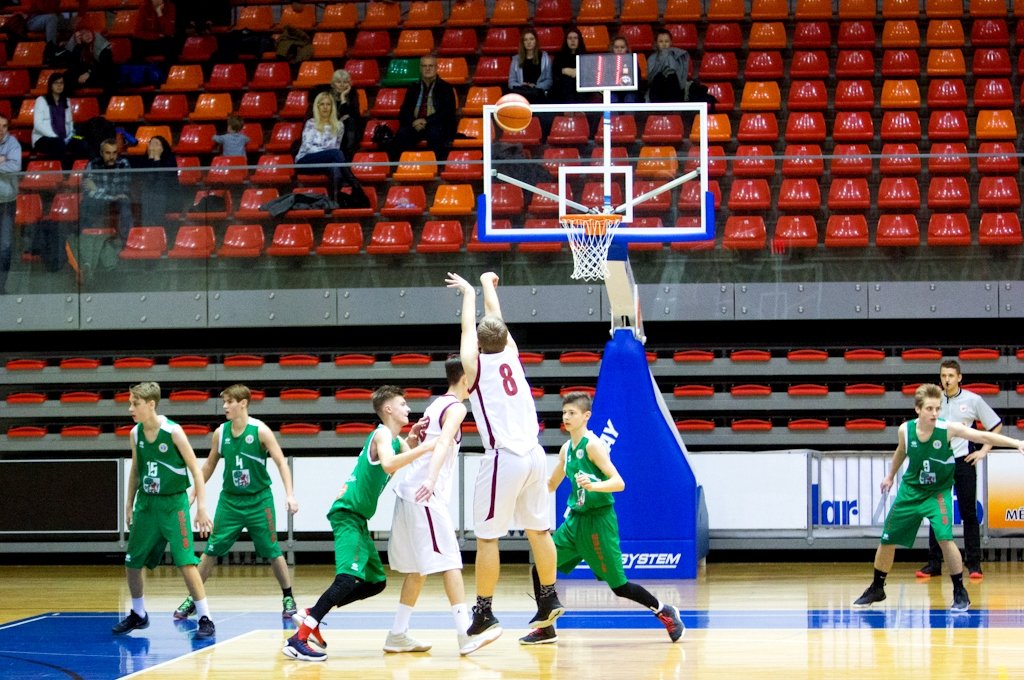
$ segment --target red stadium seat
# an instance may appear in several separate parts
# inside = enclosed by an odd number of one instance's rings
[[[986,176],[979,179],[977,203],[982,210],[996,210],[1019,209],[1021,205],[1021,198],[1016,177],[1004,176]]]
[[[821,148],[817,144],[803,145],[790,144],[786,146],[783,154],[782,173],[783,178],[799,177],[821,178],[824,173],[824,162]]]
[[[134,227],[130,230],[123,249],[119,253],[120,259],[159,259],[165,252],[167,248],[167,238],[165,228],[159,225],[158,227]]]
[[[807,215],[781,216],[777,220],[775,232],[772,243],[773,250],[784,250],[790,248],[816,248],[818,244],[818,234],[816,221],[813,216]]]
[[[800,113],[793,113],[788,116],[785,134],[786,142],[798,142],[821,143],[825,142],[826,136],[826,125],[824,116],[822,112],[804,112]]]
[[[928,171],[933,175],[947,174],[958,175],[966,175],[970,170],[970,160],[967,154],[966,144],[961,142],[932,143],[927,164]]]
[[[264,235],[263,228],[259,225],[249,224],[245,225],[228,225],[223,242],[217,253],[217,257],[242,258],[250,258],[257,257],[261,254],[264,244]]]
[[[213,226],[205,225],[203,226],[182,226],[178,231],[174,246],[168,253],[169,258],[176,259],[206,259],[212,255],[216,247]]]
[[[871,203],[870,191],[867,180],[863,178],[834,178],[830,186],[827,203],[830,210],[839,210],[866,211],[870,209]]]
[[[916,216],[903,214],[899,215],[887,214],[879,215],[876,237],[876,245],[883,247],[916,247],[920,245],[920,232]]]
[[[921,124],[917,111],[886,111],[883,115],[880,135],[883,142],[918,142],[921,137]]]
[[[314,243],[311,225],[303,223],[284,223],[276,225],[271,245],[267,248],[266,253],[272,256],[307,256],[311,253]]]
[[[724,248],[731,250],[764,250],[767,240],[766,229],[763,217],[759,216],[730,216],[726,222],[722,243]]]
[[[787,108],[791,111],[825,111],[828,107],[828,95],[824,80],[798,80],[791,83],[787,99]]]
[[[373,255],[408,254],[412,249],[412,230],[409,222],[378,222],[374,228],[367,249],[367,253]]]
[[[971,202],[970,191],[966,177],[932,177],[930,181],[927,200],[928,207],[933,210],[966,210],[970,208]]]
[[[971,71],[975,77],[1010,77],[1013,68],[1008,49],[1004,48],[977,48],[974,52]]]
[[[837,33],[836,43],[840,49],[847,48],[853,48],[874,49],[876,41],[876,35],[872,21],[854,20],[852,21],[841,21]]]
[[[874,138],[874,130],[872,118],[869,111],[840,111],[836,113],[833,128],[833,138],[838,142],[871,142]]]
[[[345,223],[330,223],[325,226],[322,239],[316,251],[316,255],[355,255],[359,253],[363,245],[362,225],[357,222],[347,222]]]
[[[247,86],[253,90],[282,90],[288,88],[292,81],[291,72],[287,62],[262,62],[256,65],[253,77]]]
[[[1014,212],[1001,212],[997,213],[983,213],[979,225],[979,244],[985,246],[1019,246],[1022,242],[1021,226],[1019,216]]]
[[[742,179],[736,178],[732,183],[728,204],[731,211],[766,211],[770,208],[772,201],[772,192],[766,179]]]
[[[436,221],[432,220],[424,223],[423,230],[419,241],[416,246],[417,252],[432,253],[456,253],[461,251],[463,240],[463,228],[460,222],[454,220]]]
[[[834,106],[837,111],[845,110],[860,111],[870,111],[875,106],[875,96],[870,81],[864,80],[840,80],[836,86],[834,94]]]
[[[883,77],[916,77],[920,75],[921,71],[920,59],[916,51],[901,49],[902,50],[889,49],[884,52],[881,65],[881,72]]]
[[[895,143],[888,143],[883,145],[879,166],[879,170],[882,176],[911,175],[919,174],[922,166],[918,148],[916,144]]]
[[[280,192],[275,188],[247,188],[242,193],[239,203],[239,208],[234,214],[235,219],[242,220],[257,220],[268,219],[271,215],[261,207],[272,200],[278,198]]]
[[[941,79],[937,78],[930,80],[927,95],[927,104],[930,109],[955,109],[960,108],[967,109],[967,94],[963,79]]]
[[[794,79],[827,79],[830,75],[830,67],[827,52],[820,50],[799,50],[794,52],[790,62],[789,76]]]
[[[968,217],[965,213],[933,213],[929,221],[927,233],[927,245],[932,246],[966,247],[971,245],[971,232]]]
[[[921,206],[921,195],[917,180],[913,177],[883,177],[879,184],[877,203],[878,207],[883,210],[898,210],[917,211]]]
[[[865,144],[836,144],[833,150],[833,158],[830,165],[831,174],[835,177],[840,176],[865,177],[871,174],[872,164],[870,148]]]
[[[1019,161],[1013,142],[981,142],[978,147],[977,170],[982,175],[1016,175],[1019,170]]]
[[[380,212],[382,217],[418,217],[423,215],[426,210],[426,199],[424,187],[419,185],[393,185],[389,189],[385,199],[385,203]]]
[[[178,144],[174,148],[175,153],[191,155],[206,154],[212,153],[214,145],[213,136],[217,133],[214,124],[186,124],[182,126]]]
[[[784,211],[813,212],[821,209],[821,194],[818,180],[811,178],[784,178],[778,192],[777,204],[779,209]]]
[[[825,244],[826,248],[849,247],[867,247],[869,243],[869,234],[866,216],[861,215],[833,215],[829,217],[826,227]]]

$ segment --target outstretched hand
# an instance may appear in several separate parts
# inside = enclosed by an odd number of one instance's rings
[[[445,281],[448,288],[454,288],[462,291],[464,294],[471,295],[475,294],[473,286],[466,280],[457,274],[448,271]]]

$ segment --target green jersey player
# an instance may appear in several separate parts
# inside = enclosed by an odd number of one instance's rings
[[[160,385],[154,382],[144,382],[130,388],[129,412],[137,425],[129,432],[132,460],[127,489],[126,522],[130,530],[125,559],[126,575],[132,602],[130,613],[111,629],[114,634],[121,634],[148,627],[149,619],[144,603],[143,567],[153,568],[158,565],[168,544],[174,564],[180,569],[199,616],[199,623],[195,636],[206,639],[216,634],[209,610],[203,583],[196,566],[188,497],[189,472],[195,485],[196,511],[196,527],[203,536],[209,533],[212,524],[206,511],[204,480],[194,453],[182,428],[156,412],[160,397]]]
[[[287,510],[291,515],[299,510],[294,495],[291,474],[282,450],[273,433],[265,423],[248,415],[251,392],[245,385],[235,384],[221,392],[224,412],[228,420],[214,431],[209,455],[202,468],[203,479],[208,482],[222,457],[225,462],[222,489],[218,502],[212,531],[198,567],[200,576],[205,584],[217,561],[231,549],[245,528],[248,532],[257,555],[270,561],[272,570],[282,590],[282,616],[289,619],[297,612],[288,565],[277,540],[275,508],[267,462],[268,457],[276,464],[284,487]],[[192,597],[187,597],[173,614],[176,619],[186,619],[196,611]]]
[[[615,595],[634,601],[651,610],[666,628],[673,643],[682,637],[685,629],[674,606],[662,603],[643,587],[628,581],[623,570],[617,518],[614,509],[614,493],[624,490],[625,483],[611,461],[609,446],[588,429],[593,398],[585,392],[570,392],[563,397],[562,421],[571,438],[560,448],[559,461],[548,482],[548,491],[554,491],[566,476],[571,484],[564,521],[555,532],[553,538],[557,553],[557,570],[562,573],[569,573],[584,559],[596,578],[607,583]],[[557,639],[554,624],[536,628],[519,640],[521,644],[529,645],[555,643]],[[532,574],[535,591],[539,591],[540,584],[535,567]]]
[[[902,477],[895,501],[886,518],[880,543],[875,556],[873,582],[853,604],[858,607],[866,607],[886,599],[884,588],[885,579],[892,566],[897,545],[912,546],[922,520],[928,518],[950,571],[953,588],[952,612],[962,612],[969,608],[970,600],[963,583],[963,562],[952,536],[953,512],[951,493],[955,464],[954,454],[950,442],[953,437],[987,445],[1015,448],[1024,453],[1024,442],[991,432],[979,431],[960,423],[940,419],[942,390],[935,384],[923,384],[915,391],[915,408],[918,418],[902,424],[899,429],[898,444],[892,459],[889,473],[879,486],[883,495],[889,492],[904,461],[908,461],[907,471]],[[987,454],[987,447],[967,456],[967,461],[977,460]]]
[[[389,384],[376,389],[372,397],[373,407],[382,423],[367,439],[358,457],[355,468],[344,484],[328,514],[335,540],[336,577],[314,606],[295,618],[299,626],[298,632],[287,641],[282,651],[289,658],[314,662],[326,660],[327,655],[310,647],[310,638],[321,647],[326,647],[319,630],[319,624],[331,609],[374,596],[384,590],[386,576],[368,528],[368,522],[376,510],[379,498],[393,473],[434,449],[434,441],[410,447],[419,443],[420,431],[426,424],[421,421],[416,423],[405,441],[398,436],[409,420],[410,409],[401,389]]]

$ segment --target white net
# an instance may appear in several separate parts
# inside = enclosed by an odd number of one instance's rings
[[[621,222],[623,216],[612,214],[571,214],[560,217],[560,224],[566,231],[574,262],[574,268],[571,278],[587,281],[604,280],[608,274],[607,264],[608,252],[616,230]]]

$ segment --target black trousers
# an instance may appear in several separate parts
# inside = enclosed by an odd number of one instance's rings
[[[977,513],[977,471],[974,465],[966,462],[964,456],[955,460],[954,483],[963,529],[965,552],[965,566],[968,570],[972,568],[979,568],[981,564],[980,529]],[[929,564],[940,565],[943,560],[942,553],[933,531],[930,527],[929,532]]]

